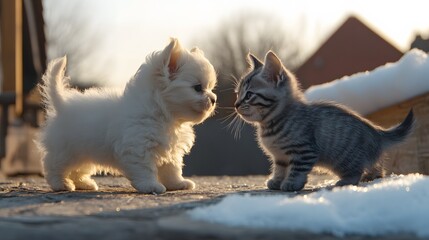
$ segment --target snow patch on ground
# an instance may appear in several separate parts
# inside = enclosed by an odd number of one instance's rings
[[[216,204],[191,210],[189,214],[192,218],[232,226],[237,226],[276,229],[303,230],[318,233],[331,233],[337,236],[343,236],[347,234],[360,234],[373,236],[398,233],[413,234],[422,237],[429,237],[429,177],[417,174],[408,175],[393,175],[387,178],[358,186],[350,186],[328,190],[323,190],[305,195],[300,195],[293,197],[289,195],[273,196],[232,195],[226,197],[220,202]]]
[[[420,50],[414,49],[405,54],[399,61],[381,66],[370,72],[362,72],[327,83],[311,87],[305,92],[306,98],[310,101],[315,101],[324,100],[337,102],[347,106],[363,115],[365,115],[381,109],[423,94],[429,92],[429,59],[426,53]]]

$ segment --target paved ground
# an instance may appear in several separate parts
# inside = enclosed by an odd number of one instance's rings
[[[192,191],[184,191],[170,192],[160,195],[146,195],[135,193],[126,179],[119,177],[100,177],[96,179],[100,187],[100,192],[90,192],[86,191],[54,193],[50,191],[46,183],[41,177],[32,177],[23,178],[7,178],[0,181],[0,240],[19,239],[119,239],[245,239],[337,239],[330,235],[317,235],[305,232],[277,231],[258,229],[234,228],[203,222],[192,221],[186,214],[186,210],[216,202],[226,195],[244,193],[269,195],[286,193],[266,190],[264,184],[265,176],[230,177],[191,177],[197,184],[197,188]],[[330,180],[328,176],[313,176],[306,192],[317,190],[318,186]],[[387,236],[382,239],[414,239],[410,236]],[[348,236],[347,239],[369,239],[365,236]]]

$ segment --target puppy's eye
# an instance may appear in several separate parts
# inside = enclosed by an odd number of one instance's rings
[[[199,85],[194,85],[193,87],[196,92],[202,92],[203,91],[202,86],[201,84],[197,84]]]
[[[245,96],[245,99],[243,100],[247,100],[251,98],[254,93],[250,91],[248,91]]]

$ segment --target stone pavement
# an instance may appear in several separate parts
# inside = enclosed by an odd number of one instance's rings
[[[229,227],[205,222],[194,221],[186,215],[186,211],[193,208],[217,202],[225,195],[245,193],[271,195],[275,194],[296,195],[293,193],[285,193],[267,190],[264,184],[266,176],[257,176],[235,177],[226,176],[218,177],[190,177],[196,182],[197,186],[196,190],[170,192],[160,195],[146,195],[136,193],[125,178],[119,177],[96,177],[100,188],[98,192],[85,191],[71,192],[51,192],[43,178],[33,176],[18,178],[7,178],[0,181],[0,240],[19,239],[60,239],[64,240],[75,239],[247,239],[336,239],[336,237],[326,234],[313,234],[301,231],[288,231]],[[313,175],[305,192],[317,190],[318,186],[327,182],[332,181],[330,176]],[[411,236],[386,236],[381,239],[415,239]],[[349,236],[345,239],[370,239],[366,236]]]

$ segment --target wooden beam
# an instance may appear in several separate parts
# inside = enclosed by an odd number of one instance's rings
[[[3,67],[3,76],[2,91],[4,92],[8,91],[16,93],[16,112],[18,115],[22,115],[23,103],[23,56],[22,47],[23,49],[22,38],[23,4],[22,0],[1,0],[1,27],[2,31],[1,36],[1,55]]]

